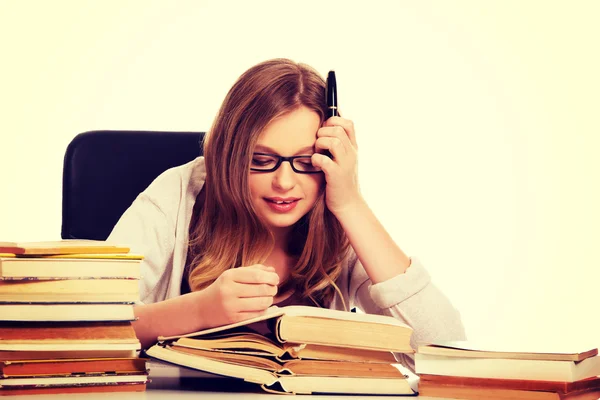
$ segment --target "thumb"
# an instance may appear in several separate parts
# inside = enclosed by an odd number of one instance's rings
[[[275,268],[271,266],[269,266],[262,264],[255,264],[248,267],[253,268],[261,269],[267,271],[274,272],[275,270]]]
[[[333,162],[331,158],[326,155],[320,153],[316,153],[311,156],[311,160],[312,164],[320,169],[325,173],[326,177],[329,175],[329,169],[331,165]]]

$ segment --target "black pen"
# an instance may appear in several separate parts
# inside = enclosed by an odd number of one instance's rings
[[[327,105],[328,110],[327,113],[327,118],[334,116],[338,116],[338,107],[337,88],[337,84],[336,80],[335,71],[331,70],[327,76],[327,89],[326,93]]]

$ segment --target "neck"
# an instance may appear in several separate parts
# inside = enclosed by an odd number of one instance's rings
[[[290,271],[294,264],[295,260],[288,253],[288,242],[292,230],[290,226],[283,228],[276,228],[271,231],[274,237],[274,246],[270,254],[264,264],[266,265],[274,267],[282,282],[288,278]],[[290,293],[278,293],[276,297],[276,301],[280,301],[287,297]]]
[[[281,228],[273,228],[271,231],[274,237],[274,243],[273,252],[280,252],[287,253],[288,245],[289,238],[292,230],[291,227],[285,227]]]

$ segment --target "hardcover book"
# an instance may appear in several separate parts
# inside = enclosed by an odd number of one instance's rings
[[[12,303],[0,303],[0,321],[28,322],[35,321],[45,322],[58,321],[77,321],[81,322],[102,321],[133,321],[135,318],[133,306],[132,304],[65,304],[32,304],[22,303],[16,304]]]
[[[227,357],[228,354],[237,355],[259,356],[271,358],[277,361],[282,362],[298,359],[348,361],[391,364],[397,362],[392,352],[360,349],[356,348],[299,343],[281,343],[267,336],[248,331],[239,330],[235,332],[220,332],[198,337],[183,337],[172,341],[171,345],[180,350],[189,349],[204,350],[212,353],[212,357]]]
[[[133,357],[140,348],[140,343],[130,322],[104,323],[60,323],[0,323],[0,360],[11,360],[40,359],[73,357],[83,354],[93,354],[98,357],[104,354],[108,357]]]
[[[140,264],[143,258],[142,256],[133,254],[88,254],[45,256],[19,256],[8,254],[0,254],[0,280],[7,280],[35,279],[39,280],[58,278],[84,279],[98,278],[140,279]]]
[[[172,340],[187,337],[201,337],[206,335],[229,330],[243,326],[247,326],[262,321],[267,321],[276,339],[281,343],[288,342],[329,346],[349,347],[359,349],[406,353],[415,353],[410,344],[410,338],[412,334],[412,328],[392,317],[379,315],[356,313],[306,306],[296,306],[278,307],[268,308],[264,315],[241,322],[178,336],[166,337],[159,337],[160,341]]]
[[[598,354],[598,349],[582,346],[554,346],[540,345],[535,343],[527,344],[522,343],[516,344],[485,343],[470,341],[440,341],[430,344],[424,344],[419,346],[417,352],[421,354],[468,358],[491,358],[514,359],[537,360],[576,361],[580,361]]]
[[[480,378],[573,382],[600,375],[600,359],[597,348],[591,348],[587,347],[566,349],[559,346],[555,349],[534,345],[519,344],[515,345],[488,344],[484,345],[467,342],[441,342],[420,346],[415,357],[415,367],[417,374]]]
[[[28,280],[0,280],[0,302],[62,303],[77,302],[100,303],[133,302],[139,299],[139,281],[135,279],[65,279],[45,280],[32,279]]]
[[[246,381],[258,384],[267,392],[282,393],[310,394],[317,393],[366,394],[407,395],[415,394],[405,376],[399,371],[386,370],[382,376],[372,377],[345,375],[343,370],[330,368],[320,369],[310,368],[315,374],[305,374],[291,371],[277,372],[261,366],[248,366],[238,362],[229,362],[201,356],[197,354],[183,352],[175,350],[168,346],[155,345],[146,351],[147,355],[157,359],[186,367],[224,376],[242,379]],[[325,374],[319,374],[325,370]]]
[[[80,374],[89,374],[93,375],[104,374],[142,374],[147,373],[146,359],[142,358],[133,358],[102,358],[80,359],[55,359],[0,361],[0,376],[6,378],[26,377],[42,375],[50,375],[55,376]]]
[[[50,255],[94,253],[98,254],[103,253],[128,253],[130,249],[127,247],[109,243],[104,241],[73,239],[65,239],[67,240],[51,241],[25,242],[0,242],[0,253],[5,253],[31,255]]]

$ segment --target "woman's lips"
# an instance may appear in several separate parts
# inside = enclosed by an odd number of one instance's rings
[[[296,206],[299,200],[294,200],[290,202],[277,203],[276,201],[268,199],[264,199],[271,209],[277,212],[283,213],[288,212],[294,209]]]

